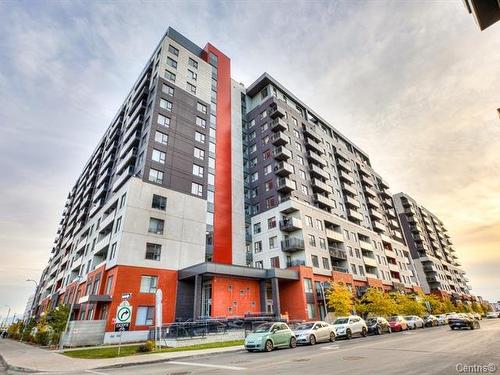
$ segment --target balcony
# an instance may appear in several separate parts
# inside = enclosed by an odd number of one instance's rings
[[[355,187],[342,183],[341,186],[345,193],[347,193],[353,196],[355,196],[357,195],[357,191]]]
[[[302,129],[305,135],[314,140],[317,142],[321,142],[322,138],[316,130],[314,125],[308,125]]]
[[[352,209],[348,209],[347,211],[347,215],[351,220],[358,221],[362,221],[363,219],[363,215],[360,213]]]
[[[274,172],[277,176],[284,177],[285,177],[293,173],[294,173],[294,169],[292,165],[284,161],[280,161],[282,162],[277,163],[274,168]]]
[[[145,103],[145,99],[138,103],[140,103],[140,105],[138,105],[132,114],[130,114],[127,120],[128,123],[130,123],[134,121],[137,117],[143,113],[146,107]]]
[[[363,255],[363,260],[365,265],[368,266],[373,267],[378,267],[376,259]]]
[[[282,251],[287,252],[291,252],[302,251],[305,249],[304,244],[304,240],[303,240],[299,238],[295,238],[291,237],[281,241],[281,245]]]
[[[339,171],[339,177],[341,181],[346,182],[352,185],[353,184],[355,183],[354,178],[349,174],[343,171]]]
[[[364,191],[366,195],[371,197],[373,198],[377,196],[377,195],[376,191],[371,188],[367,186],[364,186]]]
[[[307,137],[306,136],[306,141],[305,146],[306,148],[316,152],[320,154],[324,154],[324,150],[320,143],[315,141],[314,139]]]
[[[100,198],[102,199],[98,199],[95,203],[94,202],[90,210],[89,214],[92,218],[102,207],[104,202],[104,198]],[[105,186],[104,184],[103,186]]]
[[[432,263],[423,266],[423,269],[425,273],[437,273],[438,271],[437,267],[433,264]],[[448,273],[449,275],[449,270]],[[451,274],[450,275],[451,277]]]
[[[285,134],[283,132],[279,131],[280,132],[274,133],[271,137],[271,141],[273,145],[278,146],[284,145],[290,142],[290,138]]]
[[[391,271],[398,272],[400,271],[399,267],[396,263],[392,263],[388,262],[388,266]]]
[[[373,187],[375,186],[374,181],[370,178],[365,176],[361,176],[361,180],[364,184],[368,186]]]
[[[277,191],[281,192],[282,193],[288,193],[296,189],[296,187],[295,182],[286,177],[282,177],[277,179]]]
[[[311,151],[308,151],[307,153],[307,157],[310,162],[313,162],[318,164],[324,167],[327,165],[326,161],[319,155]]]
[[[388,199],[383,199],[383,203],[386,208],[392,208],[394,207],[393,203],[392,198],[386,198]]]
[[[397,219],[397,217],[396,213],[394,209],[387,209],[386,211],[389,217],[392,218]]]
[[[277,118],[273,120],[272,119],[270,126],[271,130],[275,132],[279,131],[283,131],[287,129],[287,125],[285,121],[281,118]]]
[[[300,219],[293,217],[289,218],[287,218],[282,220],[279,222],[280,230],[286,232],[291,232],[299,230],[301,230],[303,227],[302,221]]]
[[[312,186],[314,191],[319,192],[327,193],[331,193],[332,190],[330,186],[318,179],[314,178],[312,178]]]
[[[132,148],[124,157],[120,159],[117,165],[116,169],[116,173],[121,173],[127,166],[131,164],[134,165],[137,154],[137,148]]]
[[[347,255],[345,251],[344,250],[333,246],[328,246],[330,257],[336,260],[345,260],[347,259]]]
[[[292,157],[292,152],[283,146],[278,146],[280,147],[275,147],[273,150],[273,155],[276,160],[286,160]]]
[[[347,153],[339,148],[336,148],[335,150],[335,154],[336,156],[344,161],[348,162],[349,161],[349,157]]]
[[[123,138],[123,139],[127,139],[131,136],[134,131],[139,131],[142,126],[141,127],[141,122],[142,122],[140,117],[137,117],[132,124],[127,127],[124,133]]]
[[[397,220],[392,219],[390,220],[389,221],[389,226],[393,229],[399,229],[399,224]]]
[[[96,202],[101,199],[106,197],[106,195],[108,191],[108,185],[106,184],[104,184],[96,191],[94,195],[93,202]]]
[[[341,159],[337,159],[337,165],[339,169],[343,170],[348,173],[350,173],[352,170],[350,164]]]
[[[314,193],[314,199],[316,203],[320,206],[323,206],[329,208],[334,208],[335,206],[334,201],[325,196],[316,193],[315,195]]]
[[[121,148],[119,156],[122,157],[126,155],[129,151],[129,150],[137,145],[140,139],[139,134],[137,133],[133,135],[132,135]]]
[[[342,267],[332,266],[332,271],[335,272],[345,273],[349,273],[349,270],[346,268]]]
[[[108,181],[111,175],[111,169],[109,168],[102,172],[97,181],[96,186],[98,187]]]
[[[374,221],[372,224],[373,224],[373,229],[377,232],[387,232],[387,227],[383,224],[379,223],[381,222]]]
[[[344,242],[344,237],[342,233],[332,229],[326,228],[325,230],[327,239],[330,239],[336,242]]]
[[[119,190],[119,189],[125,182],[128,178],[132,176],[134,169],[134,167],[133,166],[129,166],[129,168],[124,171],[121,175],[117,176],[117,178],[113,184],[113,189],[112,187],[113,192],[115,192]]]
[[[316,177],[324,178],[325,179],[329,179],[330,177],[329,173],[321,168],[314,164],[310,164],[309,166],[310,168],[310,172],[311,176]]]
[[[112,211],[112,212],[106,215],[104,215],[101,221],[100,226],[100,231],[104,230],[105,229],[109,226],[113,226],[111,224],[113,223],[115,216],[115,210]]]
[[[416,233],[423,233],[423,231],[422,227],[418,224],[415,224],[410,227],[411,232]]]
[[[274,119],[279,118],[281,118],[285,116],[285,112],[283,108],[279,105],[275,103],[274,105],[269,108],[268,113],[269,111],[269,116]]]
[[[361,208],[361,204],[354,198],[349,196],[345,196],[345,200],[346,206],[352,207],[356,209],[357,209]]]
[[[101,238],[96,244],[93,252],[96,254],[100,253],[104,250],[109,246],[111,235],[111,231],[109,234]]]
[[[370,197],[367,197],[367,203],[369,207],[373,208],[378,209],[380,208],[380,204],[374,199]]]
[[[359,240],[360,248],[364,250],[373,251],[374,249],[373,244],[367,241]]]
[[[383,215],[377,211],[372,209],[370,211],[370,216],[371,216],[373,220],[379,220],[379,221],[383,220]]]

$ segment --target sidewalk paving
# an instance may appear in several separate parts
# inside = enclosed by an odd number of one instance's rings
[[[65,372],[91,370],[113,367],[128,366],[134,365],[167,361],[174,359],[205,356],[213,354],[237,351],[243,350],[243,346],[239,346],[185,351],[136,355],[125,357],[102,359],[88,359],[70,358],[55,351],[51,351],[8,339],[0,340],[0,355],[11,370],[15,370],[29,372]]]

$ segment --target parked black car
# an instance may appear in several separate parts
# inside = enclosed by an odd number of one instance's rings
[[[472,330],[477,329],[481,328],[480,327],[479,321],[473,317],[470,316],[465,314],[458,314],[460,315],[453,316],[449,318],[448,323],[451,329],[453,330],[457,329],[468,328]]]
[[[392,330],[390,326],[388,321],[385,318],[381,317],[374,317],[372,318],[367,318],[366,322],[368,329],[368,333],[371,334],[375,334],[380,335],[383,333],[392,333]]]

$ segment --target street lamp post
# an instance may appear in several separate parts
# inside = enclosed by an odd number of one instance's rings
[[[5,323],[2,325],[6,325],[4,326],[8,327],[8,321],[10,314],[11,310],[10,306],[6,305],[3,306],[8,307],[8,311],[7,315],[5,319]]]
[[[68,329],[69,324],[74,306],[76,302],[76,297],[78,294],[78,286],[83,277],[79,275],[75,280],[76,282],[75,290],[74,295],[71,302],[70,308],[67,319],[64,331],[61,334],[59,345],[59,352],[63,352],[63,339]]]

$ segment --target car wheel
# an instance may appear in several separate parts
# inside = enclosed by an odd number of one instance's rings
[[[314,335],[312,335],[309,337],[309,341],[310,345],[315,345],[316,343],[316,339]]]
[[[332,331],[330,334],[330,342],[334,342],[335,340],[335,335]]]
[[[451,330],[455,330],[455,327],[451,326],[450,328]]]
[[[377,330],[377,335],[381,335],[382,333],[382,331],[380,327],[378,327]]]
[[[267,340],[265,344],[264,350],[267,352],[271,352],[273,349],[273,344],[271,340]]]
[[[294,337],[293,336],[290,340],[290,344],[289,345],[291,349],[296,348],[297,344],[296,338]]]
[[[352,333],[350,329],[347,329],[346,332],[346,337],[347,339],[351,339],[352,337]]]
[[[361,333],[362,336],[365,337],[367,336],[367,329],[364,327],[363,326]]]

